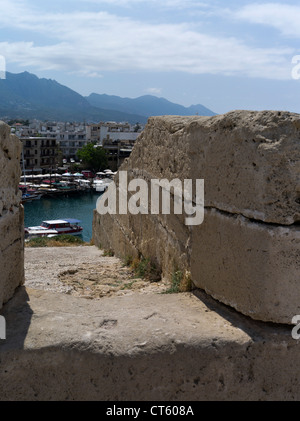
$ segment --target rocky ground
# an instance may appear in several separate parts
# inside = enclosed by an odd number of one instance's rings
[[[116,257],[103,256],[103,251],[94,246],[78,246],[76,247],[58,247],[36,248],[25,248],[25,286],[34,289],[40,289],[55,292],[59,292],[91,299],[98,299],[105,296],[109,296],[131,294],[134,292],[145,293],[160,293],[165,291],[170,287],[169,283],[163,280],[156,282],[152,282],[136,277],[133,270]]]

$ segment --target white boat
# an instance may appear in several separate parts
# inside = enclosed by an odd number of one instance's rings
[[[61,219],[59,220],[47,220],[42,222],[40,226],[26,227],[25,230],[25,239],[36,237],[49,237],[53,236],[66,234],[71,235],[80,235],[84,229],[79,225],[80,221],[76,219]]]
[[[96,191],[97,192],[103,192],[107,189],[109,185],[112,181],[111,179],[106,178],[104,179],[94,179],[92,185],[92,186]]]
[[[104,192],[107,186],[103,181],[104,180],[94,180],[92,184],[92,187],[98,192]]]
[[[38,227],[32,227],[28,228],[25,228],[25,240],[28,240],[32,238],[41,237],[51,237],[56,236],[58,235],[58,231],[54,230],[45,230],[44,228]]]

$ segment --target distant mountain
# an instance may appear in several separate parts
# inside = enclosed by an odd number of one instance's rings
[[[148,95],[133,99],[94,93],[87,97],[83,96],[71,89],[51,79],[39,78],[35,75],[28,72],[17,74],[6,72],[6,79],[0,79],[0,118],[10,118],[68,121],[84,121],[89,122],[112,121],[120,122],[125,121],[134,124],[138,122],[142,124],[146,123],[149,116],[166,115],[193,115],[197,114],[207,116],[216,114],[202,105],[194,105],[188,108],[154,96]]]
[[[60,84],[54,80],[49,79],[39,78],[31,73],[25,72],[18,74],[14,74],[7,72],[6,79],[0,79],[0,117],[31,119],[70,121],[86,121],[90,122],[109,121],[127,121],[133,124],[137,122],[144,123],[148,120],[144,116],[116,110],[100,109],[91,105],[85,98],[76,92],[69,88]]]
[[[110,108],[108,109],[132,113],[137,113],[146,117],[162,115],[178,115],[185,116],[198,114],[204,116],[212,116],[216,114],[201,104],[188,107],[173,103],[165,99],[149,95],[142,96],[135,99],[125,98],[103,94],[92,93],[92,94],[85,98],[93,106],[101,108]]]

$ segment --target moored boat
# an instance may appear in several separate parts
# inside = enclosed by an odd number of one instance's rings
[[[29,193],[23,193],[22,196],[21,202],[22,204],[26,202],[28,202],[34,200],[39,200],[44,195],[41,193],[31,193],[27,192]]]
[[[25,239],[36,237],[47,237],[66,234],[71,235],[80,235],[84,229],[79,225],[81,221],[75,219],[62,219],[58,220],[47,220],[42,222],[40,226],[26,227],[25,230]]]
[[[92,183],[92,188],[98,192],[103,192],[107,189],[109,185],[113,180],[112,180],[108,178],[103,179],[99,178],[95,178]]]

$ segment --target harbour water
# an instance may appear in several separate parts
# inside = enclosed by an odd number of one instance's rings
[[[30,226],[35,226],[40,225],[43,220],[71,218],[80,220],[83,231],[81,235],[83,240],[89,242],[92,237],[92,231],[93,211],[96,207],[96,203],[101,193],[91,192],[71,196],[43,197],[38,200],[34,200],[31,202],[25,202],[24,207],[25,219],[24,223],[25,227]]]

